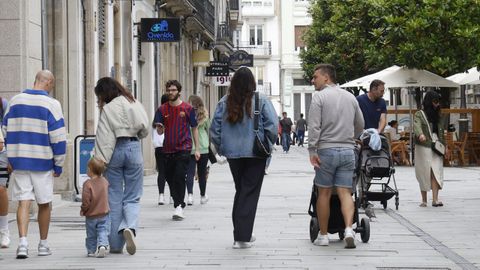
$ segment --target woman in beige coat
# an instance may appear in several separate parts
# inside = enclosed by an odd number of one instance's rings
[[[445,145],[444,134],[444,117],[441,116],[440,109],[440,95],[433,91],[428,91],[425,96],[422,105],[423,108],[415,113],[414,120],[415,148],[415,172],[421,191],[422,203],[418,206],[423,207],[427,207],[427,192],[432,190],[432,206],[436,207],[443,206],[442,202],[438,200],[438,196],[439,190],[443,188],[443,156],[436,153],[432,150],[432,143],[438,140]],[[450,155],[447,147],[445,154]]]

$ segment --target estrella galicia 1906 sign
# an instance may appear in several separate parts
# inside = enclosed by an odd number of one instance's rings
[[[180,18],[141,18],[141,42],[176,42],[180,40]]]

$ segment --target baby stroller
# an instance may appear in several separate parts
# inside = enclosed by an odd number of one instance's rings
[[[359,160],[357,166],[357,178],[359,179],[360,199],[360,205],[364,208],[368,207],[369,201],[380,201],[384,209],[386,209],[388,200],[395,196],[395,202],[396,210],[398,210],[399,202],[399,194],[394,176],[395,172],[391,156],[388,140],[383,134],[379,134],[381,142],[381,149],[375,152],[369,145],[369,137],[363,139],[359,155]],[[390,182],[393,182],[393,187],[390,186]]]
[[[345,236],[345,225],[343,217],[341,210],[341,206],[339,197],[333,191],[330,200],[330,215],[328,223],[328,233],[333,234],[338,233],[340,240],[343,240]],[[354,211],[354,216],[353,223],[357,225],[354,229],[355,233],[360,233],[362,242],[367,243],[370,237],[370,228],[369,219],[365,218],[359,219],[359,214],[358,210],[359,206],[357,195],[355,190]],[[319,223],[317,217],[316,205],[318,194],[317,188],[313,184],[310,203],[309,207],[308,212],[311,217],[310,224],[310,239],[312,244],[318,236],[319,230]],[[354,179],[354,187],[356,181]]]

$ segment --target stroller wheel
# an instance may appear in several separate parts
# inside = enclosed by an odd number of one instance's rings
[[[369,219],[367,218],[362,218],[361,221],[361,226],[362,230],[360,231],[362,242],[366,243],[369,241],[370,235],[370,228]]]
[[[312,243],[315,241],[318,235],[319,231],[319,226],[318,219],[314,217],[312,217],[310,221],[310,239]]]
[[[385,200],[381,201],[382,204],[384,209],[388,208],[387,207],[387,200]]]
[[[395,201],[396,210],[398,210],[399,206],[399,198],[397,197],[396,196]]]
[[[345,236],[345,235],[344,231],[340,231],[339,233],[338,231],[339,238],[340,240],[344,240]]]

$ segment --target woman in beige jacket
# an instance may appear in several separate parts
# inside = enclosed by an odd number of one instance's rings
[[[100,110],[100,117],[97,128],[94,156],[108,164],[104,175],[109,183],[109,200],[111,227],[109,239],[110,253],[122,253],[125,242],[128,254],[134,255],[136,251],[135,237],[137,232],[140,203],[140,198],[143,192],[143,160],[140,139],[147,137],[150,124],[143,105],[133,97],[131,93],[115,80],[106,76],[98,81],[95,90]]]
[[[432,206],[436,207],[443,206],[442,202],[438,200],[438,196],[439,190],[443,188],[443,157],[432,150],[432,143],[438,140],[445,145],[444,134],[444,119],[440,112],[440,95],[433,91],[428,91],[425,96],[422,104],[423,108],[415,113],[414,120],[415,148],[415,173],[421,190],[422,202],[419,207],[427,207],[427,192],[432,190]],[[448,147],[445,154],[448,155]]]

